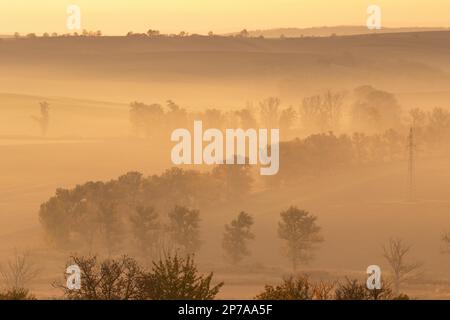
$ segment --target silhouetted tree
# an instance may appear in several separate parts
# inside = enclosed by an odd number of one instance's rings
[[[41,131],[41,135],[44,136],[47,134],[49,122],[49,105],[45,100],[44,102],[40,102],[40,117],[34,116],[31,117],[37,122],[39,126]]]
[[[226,255],[234,265],[238,263],[246,256],[250,254],[247,243],[250,240],[254,239],[254,235],[251,231],[251,228],[254,222],[252,216],[244,212],[241,212],[236,219],[232,220],[230,224],[225,226],[225,231],[224,233],[222,245],[225,251]]]
[[[388,129],[398,127],[400,123],[401,109],[394,95],[387,92],[375,89],[370,86],[362,86],[355,89],[354,93],[355,101],[352,108],[352,117],[354,123],[365,129],[369,128],[373,130],[379,130],[384,131]]]
[[[198,210],[191,210],[185,207],[181,206],[175,206],[175,208],[168,213],[169,221],[168,229],[175,245],[179,247],[183,248],[184,252],[189,254],[194,252],[200,247],[199,232],[200,214]]]
[[[21,253],[15,252],[13,259],[7,261],[6,265],[0,265],[0,277],[2,282],[4,286],[13,292],[17,290],[24,290],[38,275],[40,271],[36,264],[33,260],[29,252],[25,252]]]
[[[154,257],[155,255],[161,230],[161,226],[158,220],[158,215],[155,211],[153,207],[146,207],[138,206],[134,215],[132,215],[130,219],[131,221],[132,231],[134,236],[138,242],[140,250],[143,256],[148,259]]]
[[[253,179],[251,170],[251,166],[248,164],[248,159],[245,160],[246,164],[237,164],[237,158],[235,155],[234,165],[227,165],[225,164],[214,167],[211,173],[211,177],[217,181],[221,183],[221,191],[220,196],[224,197],[223,201],[238,201],[242,199],[251,192]]]
[[[212,282],[213,273],[206,275],[200,275],[194,262],[193,257],[189,255],[184,258],[177,255],[172,256],[168,255],[158,261],[153,263],[152,271],[143,278],[143,283],[142,287],[147,299],[154,300],[213,300],[223,285],[223,281],[213,286]]]
[[[279,98],[274,97],[270,97],[260,102],[260,112],[261,124],[265,126],[263,127],[269,129],[274,128],[279,128],[280,111],[279,107],[281,103]]]
[[[310,282],[308,275],[297,275],[299,276],[285,278],[281,285],[274,286],[266,285],[264,291],[255,297],[255,299],[262,300],[331,300],[333,297],[333,293],[334,283],[321,281],[317,283]]]
[[[213,273],[204,276],[199,273],[192,257],[182,258],[176,255],[172,256],[168,255],[153,264],[152,270],[148,271],[141,267],[136,260],[127,256],[123,256],[118,259],[109,259],[99,262],[97,256],[73,256],[67,265],[77,265],[81,272],[81,288],[77,290],[68,289],[66,285],[68,275],[64,274],[64,284],[53,283],[62,290],[66,298],[74,300],[207,300],[214,299],[223,284],[212,285]]]
[[[400,287],[405,281],[416,273],[420,267],[420,263],[407,263],[407,256],[410,251],[411,247],[410,245],[406,245],[401,239],[390,239],[388,243],[383,246],[383,256],[388,262],[392,272],[393,278],[394,292],[398,294]]]
[[[63,292],[66,298],[74,300],[126,300],[145,299],[145,292],[142,291],[142,280],[144,271],[133,258],[123,256],[118,259],[109,259],[99,262],[97,256],[73,256],[67,265],[76,265],[80,268],[81,274],[81,288],[77,290],[68,289],[65,282],[62,284],[54,284],[55,287],[59,287]],[[64,273],[64,278],[67,280],[68,275]]]
[[[358,280],[346,278],[345,283],[339,282],[335,291],[335,299],[338,300],[387,300],[408,299],[408,297],[404,295],[396,296],[393,294],[388,283],[383,283],[382,289],[368,289],[365,283],[359,282]]]
[[[281,111],[279,122],[282,130],[280,131],[283,133],[285,132],[284,136],[285,138],[289,138],[290,137],[290,133],[295,122],[297,118],[297,114],[295,110],[291,107],[290,107]]]
[[[155,104],[148,105],[138,102],[134,102],[130,104],[130,120],[133,127],[135,131],[136,135],[143,133],[148,137],[152,137],[154,138],[158,136],[158,131],[162,124],[162,119],[164,115],[164,111],[160,104]]]
[[[246,108],[236,111],[236,115],[239,117],[240,121],[240,127],[244,129],[254,128],[258,128],[258,123],[255,116],[255,112],[251,104],[248,103],[246,107]]]
[[[156,37],[160,35],[160,32],[158,30],[154,30],[150,29],[147,32],[147,36],[150,37]]]
[[[243,29],[242,32],[241,30],[237,36],[243,38],[248,38],[250,34],[249,33],[247,30],[248,29]]]
[[[317,218],[306,211],[300,210],[296,207],[290,207],[288,210],[281,212],[281,220],[278,226],[278,234],[280,238],[287,241],[288,256],[291,260],[293,266],[293,270],[296,271],[299,263],[307,263],[312,257],[312,251],[316,246],[319,243],[323,241],[323,239],[320,235],[320,228],[316,222]]]
[[[444,243],[446,246],[445,251],[446,253],[450,253],[450,233],[446,233],[446,235],[445,233],[442,239]]]
[[[123,227],[122,222],[117,210],[117,204],[113,202],[109,201],[103,201],[99,204],[99,208],[98,216],[100,228],[107,251],[110,256],[117,250],[121,243],[120,240],[122,237]]]
[[[328,91],[323,94],[307,97],[303,99],[302,107],[300,109],[300,113],[303,125],[307,127],[318,128],[323,132],[326,131],[330,131],[338,129],[342,116],[343,110],[342,110],[345,94],[342,92],[336,92]]]
[[[8,289],[1,291],[0,292],[0,300],[10,300],[8,301],[17,300],[36,300],[36,297],[32,294],[31,294],[29,290],[24,288],[10,288],[12,289]]]
[[[274,286],[266,285],[263,292],[256,296],[256,299],[261,300],[312,300],[314,296],[313,286],[310,282],[308,277],[304,275],[301,275],[295,278],[293,277],[286,278],[281,285]]]

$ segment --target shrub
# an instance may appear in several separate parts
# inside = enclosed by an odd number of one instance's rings
[[[4,291],[0,292],[0,300],[36,300],[35,296],[31,294],[29,290],[24,288],[11,288]]]

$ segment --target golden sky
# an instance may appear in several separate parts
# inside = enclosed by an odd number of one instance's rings
[[[283,27],[300,27],[346,25],[365,25],[367,16],[366,11],[369,4],[378,4],[382,10],[382,23],[384,27],[414,26],[441,26],[450,27],[450,0],[300,0],[68,0],[0,0],[0,34],[9,34],[15,32],[66,32],[67,6],[72,3],[80,6],[82,13],[82,28],[93,30],[102,30],[104,34],[124,34],[129,31],[144,32],[150,28],[160,30],[165,33],[176,33],[183,30],[193,33],[206,33],[211,30],[217,33],[230,32],[246,28],[250,30]]]

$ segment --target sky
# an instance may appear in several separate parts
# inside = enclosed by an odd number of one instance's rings
[[[367,17],[367,7],[372,4],[379,5],[382,11],[382,26],[387,27],[450,27],[450,0],[326,0],[0,0],[0,34],[25,33],[66,32],[67,8],[70,4],[78,5],[81,10],[81,29],[100,30],[107,35],[121,35],[129,31],[144,32],[151,28],[159,30],[164,33],[176,33],[183,31],[194,33],[206,33],[210,31],[221,33],[238,31],[245,28],[249,30],[277,28],[282,27],[308,27],[346,25],[365,25]]]

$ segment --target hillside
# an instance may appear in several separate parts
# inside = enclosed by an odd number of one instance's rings
[[[327,37],[332,35],[345,36],[352,35],[373,34],[411,32],[441,31],[449,30],[445,28],[423,28],[419,27],[391,28],[383,28],[379,30],[370,30],[365,26],[332,26],[328,27],[324,26],[325,27],[299,28],[280,28],[261,30],[248,30],[250,36],[255,37],[263,36],[269,38],[278,38],[282,36],[287,37]]]
[[[272,95],[280,96],[284,101],[295,103],[306,95],[330,88],[350,90],[359,85],[369,84],[407,97],[406,104],[413,103],[419,105],[432,103],[441,104],[447,100],[450,86],[450,31],[441,32],[389,33],[384,34],[314,38],[270,39],[196,36],[180,38],[160,37],[153,38],[129,37],[21,39],[5,39],[0,42],[0,83],[3,92],[53,96],[56,91],[61,96],[75,97],[127,103],[134,100],[161,101],[172,99],[194,107],[207,107],[213,105],[224,107]]]

